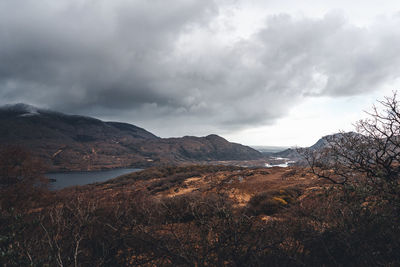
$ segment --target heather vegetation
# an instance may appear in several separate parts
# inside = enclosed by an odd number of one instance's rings
[[[383,109],[375,108],[369,119],[358,122],[358,134],[343,134],[338,138],[332,139],[322,153],[314,151],[302,151],[310,164],[309,168],[294,168],[252,169],[224,166],[159,167],[124,176],[105,183],[50,192],[41,185],[42,169],[38,169],[39,164],[22,151],[14,148],[3,149],[0,158],[1,183],[0,260],[4,266],[398,266],[400,262],[400,189],[399,181],[400,163],[400,113],[397,100],[394,96],[382,102]],[[250,196],[247,201],[239,203],[234,195],[243,192]],[[274,178],[274,183],[264,183]],[[202,186],[194,186],[202,181]]]

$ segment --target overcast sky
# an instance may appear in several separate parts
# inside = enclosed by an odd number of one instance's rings
[[[364,116],[362,112],[391,91],[400,88],[400,6],[397,1],[383,1],[305,0],[167,0],[0,0],[0,105],[21,102],[70,113],[88,115],[103,119],[128,122],[145,128],[162,137],[190,135],[202,136],[212,133],[219,134],[229,140],[249,145],[311,145],[321,136],[343,130],[351,130],[353,122]]]

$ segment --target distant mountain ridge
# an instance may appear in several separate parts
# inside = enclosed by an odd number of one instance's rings
[[[328,135],[324,136],[317,141],[316,143],[311,146],[307,148],[313,151],[321,151],[324,149],[329,147],[331,141],[335,140],[335,139],[339,140],[343,135],[343,133],[335,133],[337,134]],[[290,159],[291,161],[295,161],[298,163],[302,163],[303,160],[304,162],[304,158],[298,153],[296,148],[289,148],[285,150],[275,153],[272,154],[273,157],[277,157]],[[345,134],[349,134],[356,135],[360,135],[360,134],[353,132],[352,132],[351,132]]]
[[[220,160],[246,160],[259,159],[263,157],[261,153],[249,147],[229,142],[218,135],[209,135],[205,137],[186,136],[181,138],[160,138],[144,129],[131,124],[119,122],[107,122],[91,117],[76,115],[70,115],[55,111],[37,108],[33,106],[20,103],[20,104],[0,106],[0,145],[20,145],[28,148],[37,156],[41,158],[53,170],[91,170],[133,166],[138,167],[189,162]]]

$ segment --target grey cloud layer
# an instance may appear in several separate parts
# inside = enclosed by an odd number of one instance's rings
[[[399,20],[395,18],[367,29],[355,27],[339,15],[328,15],[321,19],[295,19],[288,15],[269,16],[264,28],[250,38],[232,43],[214,38],[218,33],[209,26],[218,18],[218,7],[213,0],[129,1],[118,0],[110,1],[58,1],[10,0],[0,2],[0,103],[25,102],[74,113],[83,113],[133,122],[158,130],[162,133],[172,125],[184,132],[194,134],[215,129],[233,129],[270,123],[286,114],[287,110],[305,97],[326,95],[333,96],[356,95],[378,89],[383,83],[389,83],[398,77],[400,58],[397,49],[400,43]]]

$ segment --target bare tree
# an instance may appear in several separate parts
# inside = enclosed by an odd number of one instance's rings
[[[330,181],[335,184],[366,183],[377,188],[388,187],[384,189],[397,186],[400,172],[400,108],[396,91],[392,96],[378,102],[378,106],[373,106],[372,111],[367,113],[369,117],[359,121],[355,124],[356,132],[342,133],[330,136],[325,138],[327,145],[321,150],[305,150],[301,151],[309,164],[313,173],[319,177]]]

